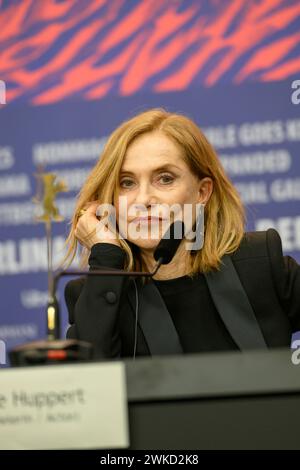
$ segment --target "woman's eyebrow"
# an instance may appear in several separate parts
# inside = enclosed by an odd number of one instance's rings
[[[179,170],[182,170],[177,165],[171,164],[165,164],[153,169],[152,172],[152,173],[164,170],[166,170],[170,169],[175,168]],[[127,173],[125,174],[129,174],[134,175],[135,173],[131,171],[124,169],[120,172],[121,175]]]

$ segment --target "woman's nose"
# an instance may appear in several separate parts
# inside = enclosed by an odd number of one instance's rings
[[[134,200],[135,205],[139,205],[148,207],[149,206],[156,203],[157,202],[154,189],[150,184],[146,183],[142,184],[141,183],[136,194],[135,201]]]

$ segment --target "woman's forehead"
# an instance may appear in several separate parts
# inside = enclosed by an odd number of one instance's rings
[[[170,153],[181,153],[180,147],[168,136],[161,132],[152,132],[143,134],[134,139],[128,147],[126,155],[130,155],[134,154],[142,149],[148,150],[157,153],[163,152],[167,154]]]
[[[122,168],[123,171],[133,171],[136,165],[156,165],[179,164],[183,162],[182,151],[179,146],[174,143],[170,138],[161,133],[153,133],[140,136],[134,140],[128,148],[123,161]]]

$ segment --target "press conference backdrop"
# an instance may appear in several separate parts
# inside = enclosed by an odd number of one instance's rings
[[[65,239],[76,196],[90,170],[98,158],[108,136],[122,121],[150,107],[164,107],[171,111],[186,113],[198,123],[216,149],[228,174],[238,189],[247,208],[249,230],[263,230],[272,226],[280,231],[285,252],[300,260],[300,2],[287,0],[218,0],[151,0],[129,1],[120,0],[4,1],[0,3],[0,193],[0,260],[1,294],[0,337],[8,349],[23,342],[45,337],[45,307],[47,299],[46,244],[44,226],[33,222],[34,206],[31,198],[36,194],[36,167],[41,164],[67,182],[69,191],[58,196],[58,205],[66,220],[53,226],[53,242],[55,265],[63,257]],[[59,290],[63,313],[63,335],[67,324],[66,309],[62,299],[63,281]]]

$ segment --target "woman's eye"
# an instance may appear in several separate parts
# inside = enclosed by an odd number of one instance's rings
[[[165,185],[170,184],[174,181],[175,178],[172,175],[166,174],[162,175],[159,175],[158,180],[161,184]],[[124,189],[129,189],[133,187],[135,183],[133,180],[129,179],[122,179],[120,183],[120,187]]]
[[[125,188],[129,188],[135,183],[131,180],[127,179],[125,181],[125,179],[121,181],[120,184],[121,187],[127,189]]]
[[[174,181],[174,177],[171,175],[165,174],[167,175],[161,175],[159,179],[162,180],[163,184],[169,184],[173,182]]]

